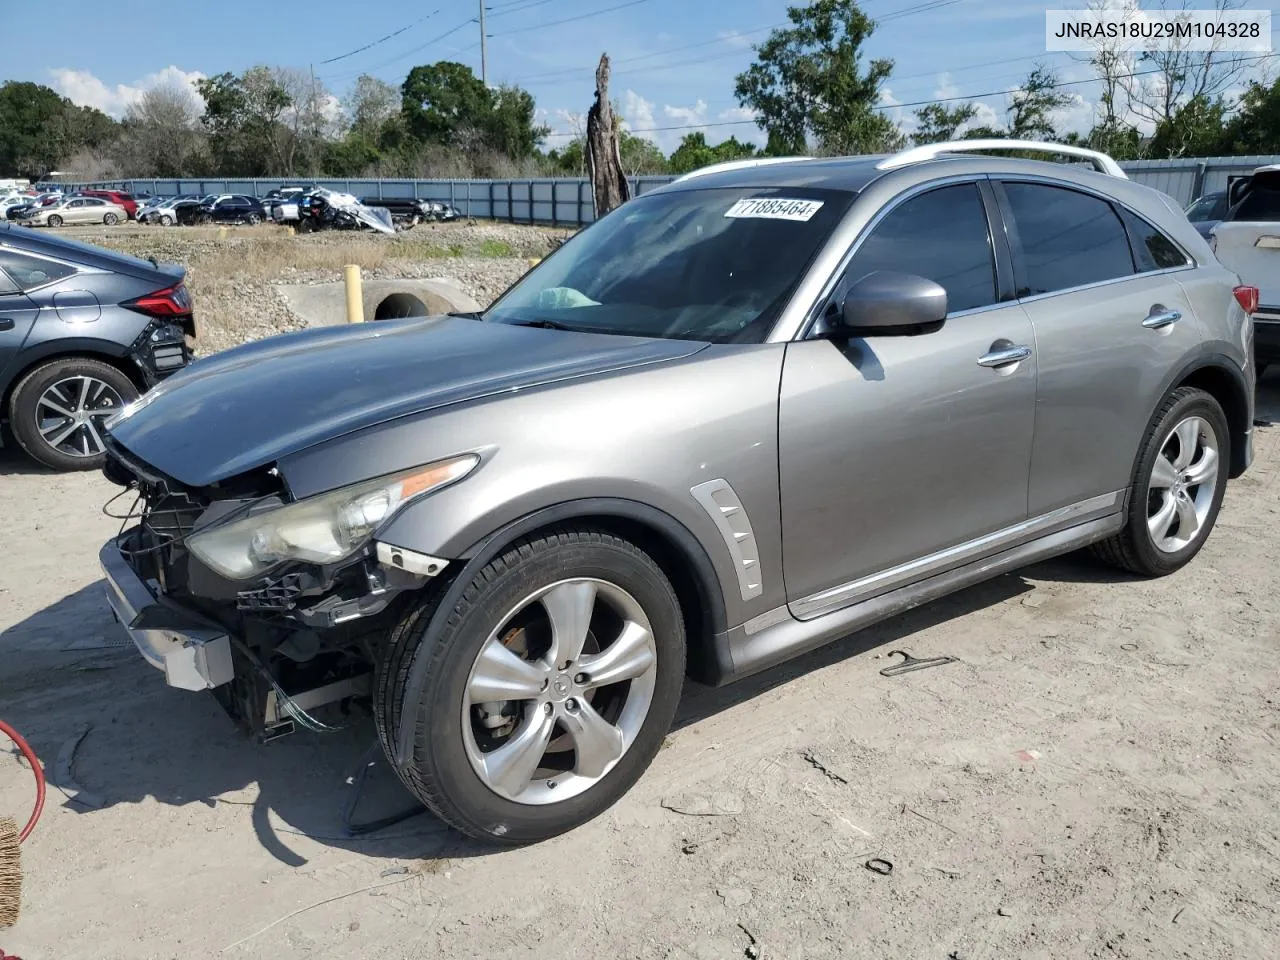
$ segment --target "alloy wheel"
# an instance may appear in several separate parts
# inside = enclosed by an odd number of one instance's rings
[[[658,671],[657,651],[649,618],[632,595],[615,584],[592,578],[573,578],[552,583],[522,600],[486,639],[473,664],[462,701],[462,729],[465,749],[473,770],[490,790],[509,801],[535,805],[555,803],[582,793],[604,778],[632,745],[643,726],[653,701]]]
[[[50,447],[64,454],[79,458],[89,458],[103,453],[102,422],[123,407],[123,400],[112,386],[92,376],[78,375],[58,381],[45,390],[36,403],[35,417],[38,433]]]
[[[1214,502],[1219,473],[1219,441],[1209,421],[1194,415],[1177,423],[1166,438],[1154,462],[1148,488],[1147,522],[1152,542],[1160,552],[1175,553],[1188,547],[1196,538],[1207,521]]]

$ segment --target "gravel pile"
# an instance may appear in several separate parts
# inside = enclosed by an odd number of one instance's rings
[[[340,280],[344,263],[358,263],[367,279],[453,279],[483,307],[491,302],[532,266],[530,260],[544,256],[572,231],[496,223],[460,222],[445,224],[425,224],[392,238],[374,234],[333,232],[298,237],[271,226],[231,228],[222,240],[216,228],[169,228],[137,226],[75,228],[64,231],[67,235],[146,259],[182,264],[188,271],[188,282],[195,304],[199,333],[198,353],[208,354],[250,341],[306,327],[306,323],[292,313],[275,287],[281,283],[319,283]]]

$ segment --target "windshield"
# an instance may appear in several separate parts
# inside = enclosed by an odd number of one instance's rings
[[[848,208],[855,194],[843,191],[792,187],[764,188],[734,187],[658,192],[631,200],[568,241],[509,290],[484,315],[485,321],[558,327],[579,331],[716,342],[762,343],[809,264]]]
[[[1217,193],[1204,196],[1193,202],[1186,210],[1186,216],[1193,222],[1220,218],[1220,213],[1215,216],[1215,211],[1220,205],[1224,205],[1225,193]]]

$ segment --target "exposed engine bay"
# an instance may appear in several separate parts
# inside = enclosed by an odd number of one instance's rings
[[[138,610],[130,629],[199,638],[209,668],[206,685],[233,720],[246,733],[263,742],[292,732],[299,727],[321,733],[341,725],[341,715],[369,697],[377,648],[403,614],[398,601],[417,591],[445,566],[444,562],[375,542],[340,562],[331,564],[290,561],[278,564],[266,575],[246,580],[230,580],[200,561],[187,546],[190,536],[285,502],[288,494],[279,476],[270,467],[196,491],[163,476],[112,443],[103,474],[123,488],[103,509],[123,524],[114,544],[155,601]]]

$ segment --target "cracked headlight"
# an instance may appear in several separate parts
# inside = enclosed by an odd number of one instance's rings
[[[326,493],[196,533],[187,540],[187,547],[204,563],[228,579],[243,580],[263,572],[287,559],[328,565],[349,557],[369,541],[376,529],[407,503],[464,477],[479,463],[478,455],[468,454]]]

